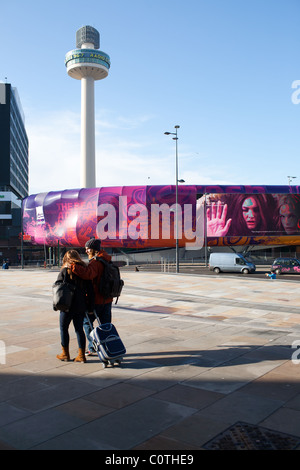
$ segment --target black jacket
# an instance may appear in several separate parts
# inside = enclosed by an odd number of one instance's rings
[[[67,268],[62,268],[58,275],[57,280],[60,281],[65,281],[71,284],[76,286],[76,288],[72,304],[69,313],[74,314],[85,313],[86,311],[90,312],[93,311],[94,305],[94,295],[92,283],[91,281],[87,281],[80,278],[73,273],[70,275]]]

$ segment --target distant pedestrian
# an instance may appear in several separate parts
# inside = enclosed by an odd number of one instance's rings
[[[267,277],[274,280],[275,278],[276,280],[276,273],[267,273],[265,274],[266,276]]]

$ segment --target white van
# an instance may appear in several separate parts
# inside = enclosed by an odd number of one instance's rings
[[[257,267],[252,263],[246,260],[243,255],[236,253],[219,253],[211,253],[209,260],[209,269],[212,270],[216,273],[225,272],[240,272],[244,274],[254,273]]]

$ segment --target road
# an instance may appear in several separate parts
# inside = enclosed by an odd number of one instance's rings
[[[190,265],[182,264],[179,269],[181,274],[206,275],[213,276],[217,278],[220,277],[228,277],[228,276],[241,278],[239,277],[244,276],[250,278],[259,278],[257,279],[265,278],[266,274],[270,272],[269,266],[256,266],[256,273],[244,275],[239,273],[224,273],[216,274],[212,271],[209,270],[209,268],[202,265],[188,264]],[[143,264],[145,265],[129,266],[121,267],[121,270],[125,272],[138,270],[140,271],[155,272],[163,272],[164,266],[157,264]],[[300,281],[300,275],[294,274],[285,274],[283,275],[277,275],[277,279],[289,281]],[[171,265],[165,268],[165,272],[174,273],[175,271],[175,265]]]

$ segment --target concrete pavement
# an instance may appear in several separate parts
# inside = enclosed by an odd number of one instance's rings
[[[300,283],[295,281],[255,279],[250,276],[231,277],[137,272],[122,272],[125,283],[124,291],[117,305],[113,307],[113,320],[127,348],[127,354],[121,367],[103,369],[97,357],[91,357],[86,364],[60,362],[55,358],[60,349],[58,314],[52,310],[51,287],[58,273],[53,270],[9,270],[0,272],[0,449],[159,450],[235,449],[298,448],[300,443],[300,359],[296,347],[300,339]],[[71,355],[75,358],[77,346],[74,330],[71,324]]]

